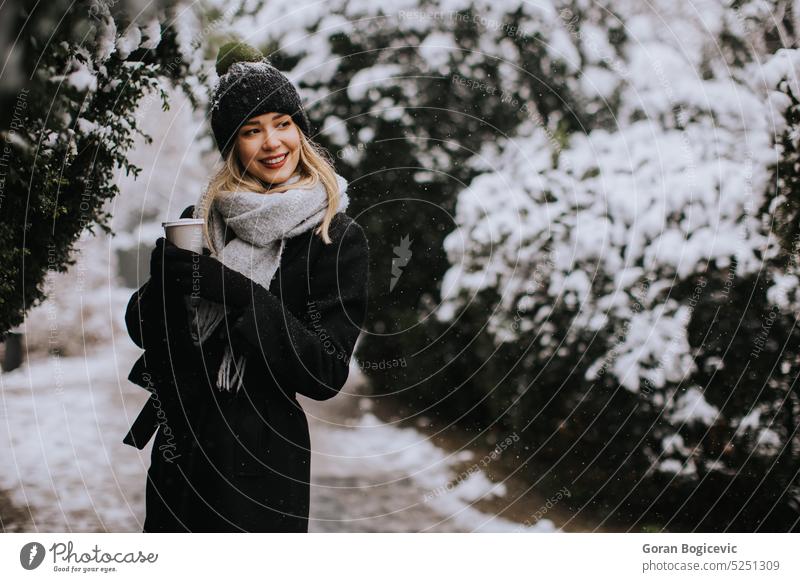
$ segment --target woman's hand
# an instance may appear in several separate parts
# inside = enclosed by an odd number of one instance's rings
[[[244,275],[227,267],[221,262],[208,254],[200,254],[180,248],[162,238],[158,241],[164,240],[163,263],[164,280],[166,289],[173,289],[183,294],[199,296],[209,300],[235,307],[244,307],[250,302],[253,294],[260,287]]]
[[[153,353],[167,352],[165,342],[170,342],[176,345],[184,336],[189,338],[189,331],[183,329],[186,319],[183,308],[184,304],[183,296],[177,285],[171,283],[165,284],[165,254],[168,247],[177,248],[162,237],[158,239],[150,257],[150,278],[140,289],[133,294],[126,310],[126,323],[130,336],[138,346]]]

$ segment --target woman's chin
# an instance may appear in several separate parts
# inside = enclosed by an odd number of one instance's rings
[[[259,177],[261,181],[268,185],[276,186],[282,183],[288,179],[288,175],[284,176],[285,172],[280,171],[278,172],[263,172],[263,171],[259,173]]]
[[[276,171],[272,172],[263,170],[259,172],[259,178],[265,183],[272,186],[276,186],[281,184],[290,178],[293,172],[284,167]]]

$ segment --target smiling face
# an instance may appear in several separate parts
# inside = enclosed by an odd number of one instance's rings
[[[246,172],[268,184],[275,185],[281,184],[294,174],[299,161],[300,149],[300,132],[289,114],[275,113],[267,113],[249,119],[238,131],[236,141],[236,153]]]

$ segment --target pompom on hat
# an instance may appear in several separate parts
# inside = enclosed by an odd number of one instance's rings
[[[308,137],[310,133],[310,125],[297,90],[287,77],[275,68],[259,50],[245,43],[231,42],[220,47],[216,62],[216,68],[219,78],[213,92],[211,108],[211,126],[217,146],[223,156],[230,152],[235,142],[237,132],[245,122],[251,118],[265,113],[276,112],[288,114],[304,134]]]

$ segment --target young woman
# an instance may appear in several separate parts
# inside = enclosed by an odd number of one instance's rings
[[[307,420],[295,394],[323,401],[336,395],[348,377],[349,361],[367,309],[368,247],[362,228],[344,213],[348,203],[345,181],[309,137],[309,125],[295,87],[252,47],[225,45],[216,63],[220,78],[214,92],[210,124],[224,161],[197,205],[185,209],[183,217],[203,218],[205,227],[203,255],[180,249],[160,238],[151,257],[150,278],[130,299],[125,319],[132,339],[145,351],[128,378],[153,392],[124,442],[142,448],[157,429],[147,481],[145,532],[192,531],[307,532],[309,504],[310,448]]]

